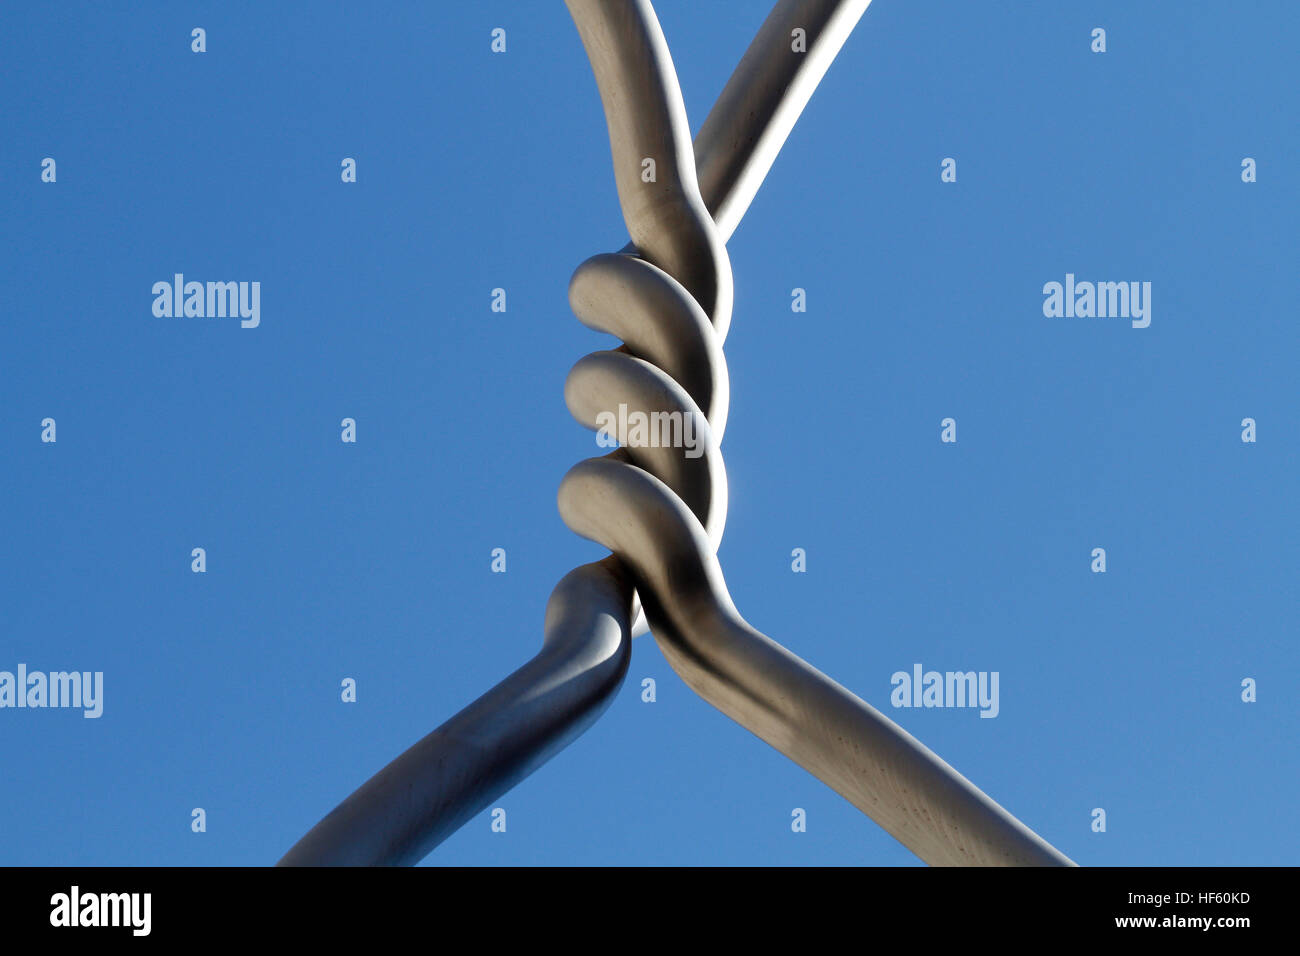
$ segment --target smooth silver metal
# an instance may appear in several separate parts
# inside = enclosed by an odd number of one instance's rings
[[[731,317],[710,312],[710,304],[731,302],[724,229],[734,230],[802,107],[868,2],[840,4],[827,0],[782,5],[769,17],[696,138],[699,182],[683,164],[686,117],[650,3],[567,0],[589,56],[605,108],[620,204],[642,261],[629,255],[596,257],[580,267],[570,285],[571,306],[586,324],[625,336],[624,352],[600,352],[577,363],[566,382],[566,397],[576,418],[593,428],[597,413],[624,403],[633,410],[698,414],[706,406],[714,422],[724,423],[728,400],[721,347]],[[715,555],[725,517],[726,479],[716,435],[708,435],[708,453],[692,461],[678,449],[622,447],[608,457],[580,462],[561,482],[558,504],[569,528],[610,548],[630,568],[653,633],[670,664],[701,697],[827,783],[929,864],[944,865],[1070,865],[1064,857],[889,718],[748,624],[731,601]],[[668,156],[666,183],[646,183],[641,174],[643,159]],[[809,52],[791,50],[791,32],[803,28]],[[673,265],[684,260],[695,270],[678,285]],[[698,289],[697,300],[714,321],[710,327],[687,298]],[[645,255],[639,235],[655,240],[654,252]],[[698,273],[703,264],[716,271],[714,283]],[[701,224],[700,202],[714,215]],[[706,201],[699,192],[706,181],[712,193]],[[635,8],[635,23],[625,22],[629,7]]]
[[[610,547],[615,556],[572,572],[557,587],[548,606],[546,642],[539,656],[386,767],[299,841],[280,864],[412,863],[578,735],[604,708],[626,672],[631,634],[641,632],[646,615],[673,669],[703,698],[832,786],[928,863],[1064,865],[1070,862],[888,718],[747,624],[730,601],[715,555],[726,515],[726,475],[719,449],[730,395],[722,344],[731,318],[732,276],[725,246],[806,102],[870,0],[781,0],[765,22],[691,146],[686,116],[670,55],[649,0],[566,0],[591,62],[605,109],[620,205],[633,242],[622,254],[596,256],[579,267],[570,284],[570,303],[582,322],[623,338],[623,348],[582,358],[566,380],[566,403],[586,426],[621,402],[630,408],[695,416],[705,453],[692,459],[677,449],[627,447],[575,466],[560,485],[560,512],[571,528]],[[791,30],[805,30],[806,53],[791,50]],[[654,182],[641,178],[646,157],[656,161]]]
[[[562,517],[572,530],[607,546],[630,567],[656,639],[672,667],[701,697],[832,787],[924,861],[933,865],[1072,865],[1070,861],[885,715],[749,625],[735,608],[703,526],[670,488],[646,471],[607,457],[580,462],[562,480],[558,499]]]
[[[395,759],[324,818],[279,860],[280,866],[377,865],[412,865],[424,857],[439,843],[582,733],[605,710],[624,678],[630,657],[631,586],[619,561],[609,558],[574,569],[559,582],[546,606],[543,647],[536,657]]]
[[[809,99],[872,0],[787,0],[776,4],[730,78],[699,131],[694,144],[699,188],[722,241],[729,241]],[[793,32],[803,29],[807,52],[794,52]]]
[[[726,249],[699,191],[686,111],[669,50],[650,0],[565,0],[592,66],[605,112],[620,206],[637,254],[677,279],[692,294],[724,338],[731,318],[732,276]],[[655,162],[654,181],[644,180],[646,159]]]

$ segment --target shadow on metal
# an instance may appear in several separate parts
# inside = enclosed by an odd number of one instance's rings
[[[570,284],[570,305],[583,323],[622,338],[624,346],[581,358],[565,381],[566,404],[588,428],[617,406],[693,422],[701,451],[696,458],[680,447],[640,447],[619,433],[624,448],[574,466],[559,487],[559,510],[570,528],[611,548],[611,558],[576,569],[561,581],[548,602],[544,646],[538,656],[388,765],[291,848],[280,865],[411,864],[578,736],[608,705],[628,669],[631,636],[650,626],[669,663],[700,696],[828,784],[928,863],[943,865],[1071,865],[1068,860],[883,714],[750,626],[733,606],[715,556],[725,521],[728,487],[720,449],[730,393],[722,346],[731,317],[733,275],[725,247],[807,101],[871,0],[781,0],[761,27],[691,146],[686,114],[669,51],[649,0],[565,0],[590,59],[606,115],[620,205],[633,242],[620,254],[598,255],[580,265]],[[644,158],[656,161],[653,181],[642,180]],[[805,50],[791,49],[795,29],[804,30]]]

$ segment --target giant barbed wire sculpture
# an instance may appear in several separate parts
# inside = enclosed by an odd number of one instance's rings
[[[727,481],[720,448],[730,400],[723,344],[732,314],[732,275],[726,245],[810,96],[871,0],[778,0],[691,144],[685,107],[665,38],[649,0],[565,0],[592,65],[609,132],[618,198],[632,242],[619,253],[598,255],[580,264],[569,285],[570,306],[584,324],[623,339],[621,348],[587,355],[571,369],[564,391],[574,417],[592,429],[619,406],[694,428],[701,455],[671,445],[636,443],[621,431],[619,449],[571,468],[558,489],[560,515],[572,530],[611,549],[609,558],[574,569],[559,582],[546,605],[543,648],[533,659],[385,767],[315,826],[280,860],[281,865],[415,864],[459,827],[578,736],[605,710],[627,673],[632,637],[649,629],[673,669],[704,699],[832,787],[927,863],[941,865],[1072,865],[1062,855],[889,718],[748,624],[731,601],[716,555],[727,511]]]

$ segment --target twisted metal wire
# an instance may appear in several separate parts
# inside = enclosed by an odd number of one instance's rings
[[[395,760],[320,822],[280,861],[282,865],[412,863],[581,733],[608,705],[628,670],[631,634],[644,628],[640,607],[672,668],[706,700],[838,791],[929,864],[1070,865],[1063,856],[888,718],[746,623],[731,600],[715,555],[726,515],[726,475],[719,448],[728,410],[728,373],[721,349],[731,317],[732,277],[725,246],[808,98],[871,0],[779,0],[701,129],[692,154],[685,111],[668,49],[649,0],[566,0],[591,62],[607,118],[619,200],[633,242],[621,253],[594,256],[579,267],[570,282],[570,304],[581,322],[622,338],[623,347],[583,357],[566,379],[566,403],[579,422],[597,428],[599,415],[619,407],[692,417],[705,453],[693,459],[682,448],[625,446],[574,466],[561,482],[557,504],[569,528],[610,548],[612,556],[574,570],[558,584],[547,605],[544,647],[534,659]],[[807,52],[794,54],[789,40],[794,28],[806,30]],[[643,158],[657,162],[654,182],[640,180]]]

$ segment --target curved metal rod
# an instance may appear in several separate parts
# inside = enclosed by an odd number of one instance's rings
[[[676,454],[626,447],[574,467],[560,485],[559,508],[571,530],[603,543],[630,566],[652,630],[669,663],[700,696],[827,783],[928,863],[940,865],[1072,865],[1066,858],[886,716],[746,623],[732,604],[715,554],[725,510],[725,475],[714,445],[693,465]],[[714,347],[694,331],[684,299],[689,291],[706,310],[731,279],[724,252],[714,252],[724,233],[734,229],[815,85],[868,3],[810,0],[782,5],[770,16],[697,137],[701,184],[710,186],[707,206],[720,221],[701,226],[693,188],[676,139],[685,120],[678,95],[661,70],[645,76],[662,38],[648,1],[567,0],[593,66],[609,126],[620,204],[638,250],[638,236],[667,236],[670,246],[696,249],[687,278],[678,275],[681,258],[656,252],[645,257],[665,270],[625,257],[606,257],[584,264],[571,282],[571,303],[584,322],[611,333],[635,328],[639,344],[585,358],[572,370],[565,392],[576,418],[593,428],[596,412],[626,398],[631,409],[699,414],[697,406],[672,376],[637,358],[641,338],[692,340],[688,358],[726,370],[719,349],[728,324],[714,316]],[[665,185],[648,187],[640,173],[643,159],[667,157]],[[804,27],[808,53],[791,50],[791,30]],[[715,400],[706,374],[696,388]],[[639,11],[632,24],[623,21],[629,6]]]
[[[415,863],[469,819],[574,739],[607,707],[624,678],[630,653],[631,621],[644,619],[622,564],[615,556],[574,571],[558,584],[548,606],[545,645],[534,659],[402,754],[327,815],[280,860],[280,865],[362,865]],[[605,46],[616,52],[596,70],[604,97],[615,83],[632,102],[607,110],[614,153],[639,167],[642,156],[653,154],[657,164],[655,188],[644,193],[622,189],[631,181],[619,176],[620,198],[637,213],[627,217],[629,229],[654,259],[683,276],[691,291],[672,281],[659,292],[688,305],[681,327],[700,322],[700,302],[709,302],[710,318],[724,327],[730,316],[732,290],[729,260],[698,190],[684,105],[663,34],[647,0],[585,4],[575,1],[572,12],[592,50]],[[572,407],[582,409],[584,379],[599,378],[612,366],[627,375],[629,363],[640,375],[646,401],[658,387],[680,409],[693,404],[689,394],[647,360],[613,353],[588,359],[566,393]],[[688,478],[700,506],[725,515],[725,474],[715,484],[699,473],[721,474],[715,439],[708,442],[712,450],[702,466],[673,472],[674,462],[652,453],[640,460],[668,478]],[[644,355],[664,362],[671,368],[690,363],[677,342],[651,336],[642,342]],[[711,407],[726,406],[726,377],[708,369]],[[667,274],[647,262],[641,264],[658,278]],[[621,65],[635,65],[636,79]],[[577,278],[578,302],[585,279]],[[599,262],[587,274],[604,272]],[[625,256],[614,267],[626,269]]]
[[[610,548],[631,569],[656,638],[670,664],[701,697],[832,787],[928,864],[1070,866],[1071,862],[885,715],[746,623],[733,604],[708,536],[698,520],[667,485],[643,470],[607,457],[580,462],[566,476],[560,485],[559,508],[569,528]]]
[[[732,309],[732,276],[727,252],[699,190],[686,111],[671,56],[650,0],[565,0],[589,59],[604,108],[620,206],[633,245],[641,256],[681,282],[707,313],[721,337],[726,335]],[[648,178],[647,160],[653,161],[653,178]]]
[[[546,607],[544,648],[532,660],[391,762],[317,824],[279,861],[279,865],[408,865],[416,863],[445,838],[576,738],[605,710],[623,680],[630,658],[631,586],[619,561],[608,558],[573,570],[557,584]]]
[[[645,631],[644,617],[618,558],[577,569],[559,583],[548,604],[545,647],[534,659],[389,764],[327,816],[287,853],[279,865],[413,864],[466,821],[573,740],[606,708],[628,667],[628,619],[637,619],[634,634]],[[645,244],[644,254],[684,280],[696,300],[707,303],[716,329],[724,333],[730,314],[730,270],[722,243],[734,230],[800,111],[869,0],[779,0],[715,106],[693,146],[700,179],[683,155],[685,114],[667,48],[649,3],[601,4],[640,46],[626,61],[650,76],[648,82],[629,83],[616,63],[605,74],[635,97],[611,118],[611,146],[617,160],[621,142],[646,143],[656,152],[667,193],[687,211],[663,233],[674,239],[665,246],[656,230],[634,230],[635,214],[628,229]],[[628,341],[628,350],[667,371],[685,390],[713,426],[713,444],[720,440],[725,418],[727,386],[719,339],[694,338],[701,348],[683,348],[677,331],[655,341],[656,330],[638,338],[632,328],[609,328]],[[673,136],[656,144],[642,138],[637,118],[653,114]],[[808,54],[783,57],[793,25],[807,30]],[[712,490],[696,502],[714,516],[726,514]],[[602,15],[591,2],[570,5],[576,19]],[[700,204],[720,217],[717,227],[700,213]],[[571,295],[575,310],[583,319],[582,295]],[[690,316],[681,320],[682,327],[700,323]]]

